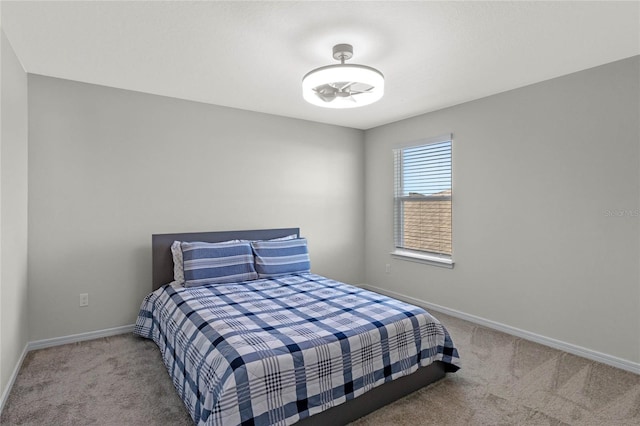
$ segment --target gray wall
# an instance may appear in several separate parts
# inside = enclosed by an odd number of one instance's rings
[[[365,133],[366,227],[366,283],[380,288],[631,361],[640,362],[639,189],[639,75],[639,57],[635,57],[370,130]],[[447,133],[453,132],[453,257],[456,264],[452,270],[391,258],[393,177],[392,148],[395,144]],[[391,264],[391,274],[385,274],[385,264]]]
[[[13,371],[28,340],[27,309],[27,149],[28,138],[27,76],[17,58],[4,32],[0,30],[1,78],[0,114],[1,118],[0,162],[0,394],[4,392]]]
[[[113,327],[134,323],[142,299],[151,289],[151,233],[158,233],[299,226],[309,240],[313,271],[348,282],[361,283],[364,277],[364,254],[361,246],[364,239],[364,151],[362,131],[80,83],[29,74],[29,263],[30,341]],[[81,309],[77,300],[80,293],[89,293],[89,306]]]

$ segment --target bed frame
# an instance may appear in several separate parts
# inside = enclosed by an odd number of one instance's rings
[[[414,373],[377,387],[354,399],[302,420],[296,425],[305,426],[345,425],[413,392],[444,377],[446,372],[444,363],[437,361],[426,367],[421,367]],[[295,234],[300,236],[299,228],[283,228],[275,229],[189,233],[157,234],[152,235],[153,285],[153,290],[173,281],[173,260],[170,248],[173,241],[187,241],[220,242],[236,239],[255,240],[271,239]]]

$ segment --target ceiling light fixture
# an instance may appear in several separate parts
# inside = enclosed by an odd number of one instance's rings
[[[353,47],[348,44],[338,44],[333,47],[333,58],[340,61],[340,64],[330,65],[314,69],[305,75],[302,82],[303,96],[306,101],[315,105],[328,108],[353,108],[371,104],[379,100],[384,95],[384,76],[380,71],[368,66],[352,64],[345,64],[346,60],[351,59],[353,55]]]

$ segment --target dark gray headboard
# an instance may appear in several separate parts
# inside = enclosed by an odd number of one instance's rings
[[[250,240],[263,240],[277,238],[295,234],[299,236],[299,228],[283,228],[279,229],[248,230],[236,231],[205,232],[187,233],[163,234],[152,234],[152,276],[153,290],[173,281],[173,260],[171,252],[171,246],[174,241],[187,241],[220,242],[237,239]]]

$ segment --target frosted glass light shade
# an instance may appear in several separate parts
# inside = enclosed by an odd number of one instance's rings
[[[352,108],[371,104],[382,98],[384,94],[384,76],[380,72],[373,68],[367,66],[352,64],[338,64],[318,68],[305,75],[302,82],[303,97],[307,102],[321,107],[332,108]],[[372,86],[371,90],[365,93],[358,93],[348,97],[337,97],[331,101],[327,102],[320,98],[313,89],[323,85],[338,83],[360,83],[365,85]]]

